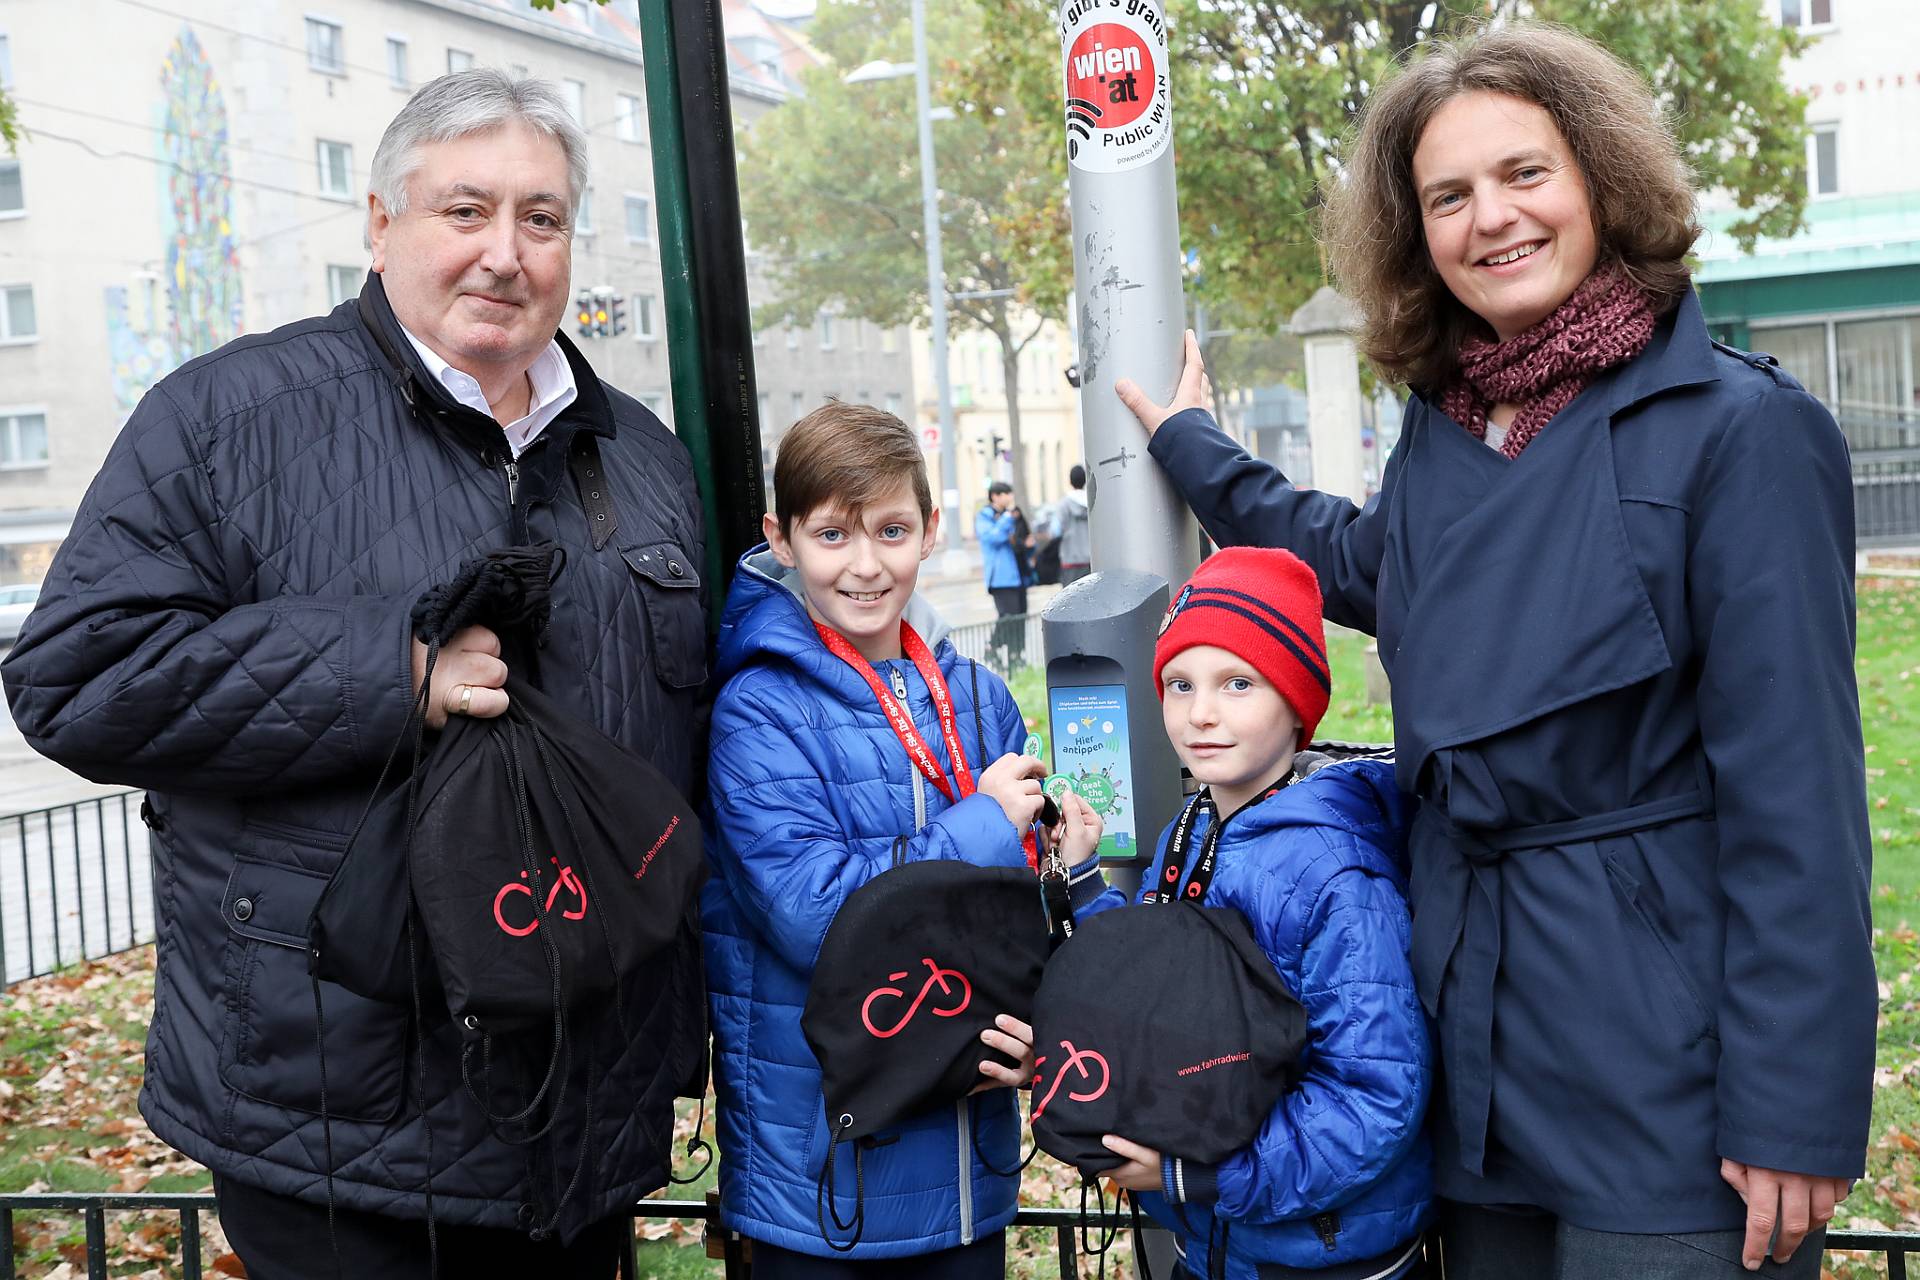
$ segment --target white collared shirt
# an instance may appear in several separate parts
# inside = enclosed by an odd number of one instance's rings
[[[551,422],[577,398],[578,390],[571,367],[556,339],[539,354],[527,372],[531,391],[528,412],[514,423],[502,425],[512,453],[516,459]],[[453,367],[402,325],[402,329],[429,370],[458,402],[490,417],[495,416],[478,381],[465,372]]]

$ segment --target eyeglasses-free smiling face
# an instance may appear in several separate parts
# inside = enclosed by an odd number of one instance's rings
[[[842,633],[869,662],[900,657],[899,621],[916,587],[919,566],[931,552],[938,535],[939,511],[923,518],[911,481],[903,477],[896,487],[854,519],[839,507],[822,507],[794,520],[784,535],[774,514],[764,516],[763,531],[777,560],[798,571],[810,616]]]
[[[1597,261],[1598,245],[1586,183],[1568,145],[1548,112],[1536,104],[1508,95],[1477,91],[1455,97],[1435,113],[1423,132],[1413,155],[1412,172],[1431,260],[1449,291],[1504,342],[1550,314],[1588,277]]]
[[[1175,654],[1162,668],[1163,722],[1168,738],[1195,780],[1209,786],[1219,812],[1224,816],[1240,808],[1285,771],[1295,753],[1300,727],[1295,711],[1279,692],[1245,660],[1217,646],[1196,646]]]
[[[572,233],[568,165],[561,143],[516,120],[499,128],[423,147],[421,167],[409,177],[407,211],[395,215],[372,196],[368,228],[375,272],[381,272],[389,301],[400,323],[454,367],[489,385],[489,374],[521,375],[553,338],[569,298]]]

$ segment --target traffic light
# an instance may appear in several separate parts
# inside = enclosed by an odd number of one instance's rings
[[[593,309],[593,300],[588,292],[582,291],[576,297],[578,334],[584,338],[594,336]]]
[[[621,295],[616,295],[610,300],[611,316],[611,332],[614,336],[618,336],[626,331],[626,298]]]
[[[608,335],[610,319],[606,300],[596,299],[594,305],[593,318],[596,334],[603,337]]]

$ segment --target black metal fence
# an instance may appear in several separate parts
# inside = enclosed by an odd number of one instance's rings
[[[1008,678],[1016,667],[1042,665],[1044,657],[1040,615],[1036,613],[1008,615],[991,622],[969,624],[952,628],[947,635],[961,655],[975,660],[1004,678]]]
[[[15,1280],[18,1275],[13,1243],[15,1215],[61,1213],[78,1215],[84,1223],[86,1276],[91,1280],[107,1280],[111,1259],[108,1251],[107,1214],[130,1211],[173,1212],[181,1217],[181,1251],[177,1262],[184,1280],[201,1280],[205,1272],[200,1214],[214,1212],[214,1198],[207,1194],[0,1194],[0,1280]],[[1083,1237],[1117,1238],[1131,1225],[1125,1216],[1063,1209],[1022,1208],[1013,1220],[1016,1227],[1046,1228],[1054,1233],[1061,1278],[1078,1275]],[[707,1256],[721,1262],[726,1280],[746,1280],[749,1263],[737,1240],[728,1241],[718,1219],[717,1200],[651,1200],[634,1206],[633,1216],[636,1222],[681,1221],[703,1225]],[[1874,1231],[1837,1231],[1827,1234],[1827,1252],[1859,1252],[1884,1261],[1890,1280],[1907,1280],[1907,1257],[1920,1252],[1920,1234]],[[621,1280],[632,1280],[640,1274],[632,1242],[619,1259]]]
[[[131,791],[0,818],[0,987],[153,941],[154,925],[150,852],[139,811],[142,792]]]

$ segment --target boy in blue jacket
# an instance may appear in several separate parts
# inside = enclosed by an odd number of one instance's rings
[[[1141,898],[1151,904],[1173,897],[1237,910],[1309,1017],[1299,1084],[1283,1096],[1251,1145],[1216,1166],[1198,1165],[1110,1134],[1103,1141],[1127,1162],[1105,1176],[1141,1194],[1141,1207],[1178,1236],[1185,1272],[1194,1277],[1261,1280],[1301,1277],[1379,1280],[1420,1274],[1432,1192],[1431,1152],[1421,1128],[1431,1080],[1429,1037],[1411,974],[1401,803],[1390,766],[1373,760],[1327,764],[1322,756],[1297,757],[1329,704],[1330,684],[1318,584],[1310,568],[1286,551],[1233,547],[1210,556],[1176,597],[1155,648],[1165,730],[1201,790],[1183,849],[1170,849],[1171,823]],[[1118,890],[1107,890],[1086,911],[1122,905]],[[1071,826],[1085,811],[1069,805]]]
[[[818,1064],[801,1031],[801,1016],[817,954],[835,914],[853,891],[898,861],[959,859],[983,866],[1026,866],[1023,837],[1041,809],[1041,762],[1020,754],[1026,726],[1004,682],[958,655],[931,610],[913,594],[920,567],[939,531],[918,442],[899,418],[867,406],[830,403],[801,420],[783,438],[775,468],[775,512],[764,519],[768,544],[742,557],[718,640],[720,691],[710,733],[708,854],[715,873],[702,892],[704,947],[714,1028],[721,1212],[725,1224],[754,1241],[755,1280],[912,1276],[943,1280],[999,1280],[1004,1271],[1004,1231],[1016,1208],[1017,1178],[992,1172],[1019,1164],[1019,1122],[1012,1088],[1032,1077],[1031,1029],[1006,1015],[981,1040],[1020,1062],[1016,1070],[983,1059],[981,1089],[955,1106],[863,1140],[864,1187],[855,1188],[855,1160],[837,1161],[833,1203],[844,1222],[861,1196],[865,1222],[851,1251],[827,1242],[816,1188],[830,1145]]]

